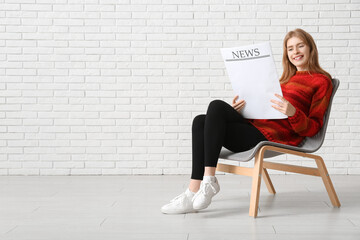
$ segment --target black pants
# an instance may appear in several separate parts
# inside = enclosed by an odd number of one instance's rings
[[[208,105],[207,115],[199,115],[194,118],[192,128],[192,172],[191,179],[195,179],[202,180],[206,166],[212,167],[216,167],[222,146],[233,152],[240,152],[248,150],[252,148],[261,141],[265,141],[267,140],[263,134],[259,130],[249,123],[231,106],[225,102],[220,100],[214,100]]]

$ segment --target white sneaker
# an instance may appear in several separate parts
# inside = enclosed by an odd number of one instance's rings
[[[185,213],[196,212],[197,211],[193,209],[193,204],[192,199],[195,194],[193,193],[188,189],[186,191],[173,199],[168,204],[164,205],[161,209],[162,213],[169,214],[181,214]]]
[[[204,179],[201,183],[199,191],[196,193],[192,200],[193,200],[193,207],[195,210],[199,210],[207,208],[210,205],[212,197],[216,195],[220,190],[220,187],[218,181],[216,177],[213,177],[213,181],[212,179],[208,177],[204,177]]]

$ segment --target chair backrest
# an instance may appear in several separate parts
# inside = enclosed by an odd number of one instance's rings
[[[327,127],[329,118],[330,116],[331,109],[333,98],[339,86],[340,82],[338,79],[334,78],[332,79],[333,89],[332,93],[327,110],[325,113],[324,118],[323,125],[322,127],[317,134],[312,137],[306,137],[304,140],[303,144],[299,147],[307,152],[314,152],[318,150],[322,145],[324,141]]]

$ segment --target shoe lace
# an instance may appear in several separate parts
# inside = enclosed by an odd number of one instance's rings
[[[170,201],[171,202],[180,202],[180,203],[185,200],[183,199],[187,196],[185,195],[187,194],[183,193],[181,194]]]
[[[210,190],[213,191],[214,194],[216,194],[216,192],[217,192],[215,188],[211,183],[205,182],[206,183],[202,182],[202,186],[200,188],[199,192],[200,192],[205,195],[207,195],[207,194]]]

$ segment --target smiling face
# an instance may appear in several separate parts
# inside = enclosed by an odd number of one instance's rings
[[[299,38],[295,37],[291,37],[287,42],[287,53],[289,61],[296,67],[298,71],[304,71],[308,70],[307,67],[308,62],[310,53],[310,49],[309,48],[304,42],[304,41]]]

